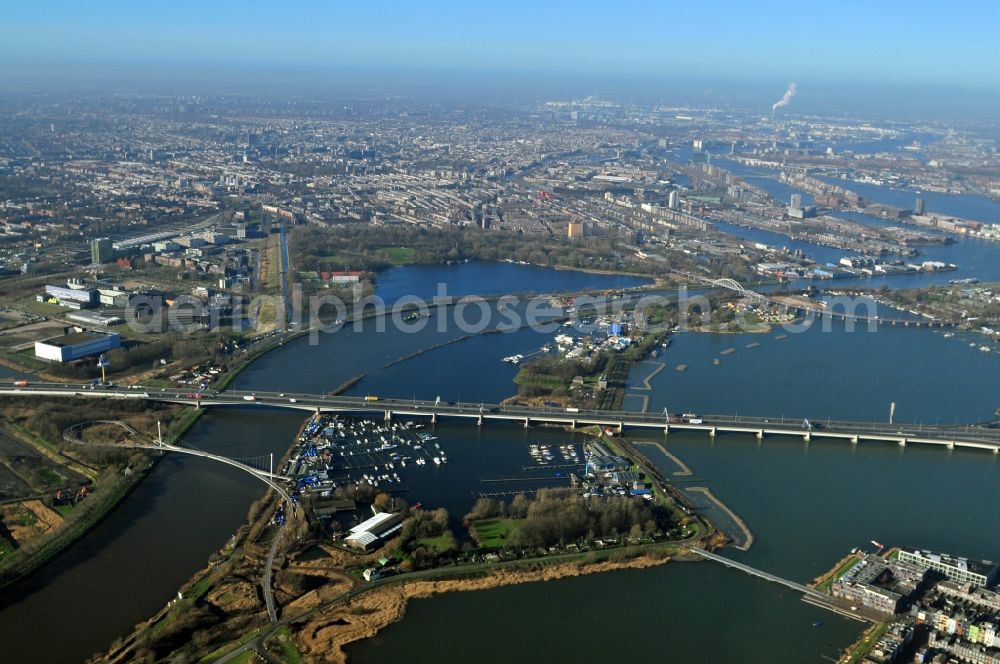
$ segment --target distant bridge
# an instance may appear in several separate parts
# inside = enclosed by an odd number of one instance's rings
[[[730,278],[717,279],[707,276],[689,272],[676,270],[670,270],[674,275],[710,286],[727,289],[760,302],[765,302],[780,307],[784,310],[804,311],[835,320],[848,320],[908,327],[955,327],[955,323],[934,319],[914,319],[883,317],[876,315],[861,315],[853,313],[833,310],[825,310],[819,306],[813,307],[791,303],[773,299],[766,295],[745,287],[739,282]]]
[[[474,420],[479,426],[491,421],[519,423],[525,426],[552,425],[576,428],[595,425],[620,431],[631,429],[659,430],[667,434],[680,431],[701,431],[713,436],[722,433],[752,434],[760,439],[770,436],[792,436],[808,441],[814,438],[838,438],[855,444],[864,440],[890,442],[905,446],[909,444],[936,445],[950,449],[959,448],[978,449],[1000,454],[1000,429],[981,424],[947,425],[838,421],[810,421],[798,418],[731,415],[669,416],[659,413],[550,407],[533,407],[480,403],[452,403],[439,400],[429,400],[266,392],[193,392],[171,388],[75,388],[62,384],[33,384],[29,386],[0,386],[0,395],[55,398],[142,399],[201,407],[240,406],[257,407],[266,406],[317,412],[374,414],[387,420],[398,418],[437,420],[443,418]],[[187,448],[177,448],[187,454],[210,455]]]

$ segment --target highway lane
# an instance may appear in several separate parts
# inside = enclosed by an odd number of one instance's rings
[[[921,443],[983,448],[1000,453],[1000,429],[982,424],[934,425],[911,423],[864,422],[828,420],[818,421],[801,418],[705,414],[666,415],[662,413],[647,413],[552,407],[533,407],[480,403],[458,403],[424,399],[402,399],[367,396],[329,396],[321,394],[235,391],[194,391],[190,389],[73,385],[31,382],[25,385],[6,384],[0,387],[0,395],[61,397],[146,399],[204,407],[229,405],[282,407],[307,411],[372,413],[386,417],[453,417],[474,419],[478,422],[504,420],[528,425],[545,423],[578,427],[594,425],[619,429],[630,428],[659,429],[665,431],[703,431],[713,435],[724,432],[747,433],[763,437],[769,435],[796,435],[808,440],[814,437],[846,438],[856,443],[861,439],[890,441],[902,444]]]

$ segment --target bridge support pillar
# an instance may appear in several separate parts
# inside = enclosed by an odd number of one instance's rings
[[[622,421],[621,420],[618,424],[618,430],[620,434],[623,433],[624,429],[624,422]]]
[[[993,453],[996,455],[1000,455],[1000,447],[994,447],[993,449]]]
[[[196,411],[201,409],[201,400],[197,400],[195,404]]]
[[[315,414],[318,419],[321,415],[321,409],[318,405],[315,410]]]
[[[951,450],[955,449],[955,441],[949,441],[947,445],[948,449]]]
[[[850,442],[856,446],[859,442],[859,436],[855,435],[850,438]]]
[[[390,410],[386,410],[385,412],[385,416],[384,418],[387,422],[392,420],[392,411]]]
[[[804,442],[810,442],[811,440],[811,432],[808,431],[803,434],[803,438]]]
[[[436,424],[437,420],[437,414],[436,412],[432,412],[431,417],[431,422],[432,424]]]
[[[761,440],[763,439],[765,434],[763,429],[757,431],[756,436],[757,440]]]
[[[710,437],[714,438],[717,434],[717,430],[716,427],[712,427],[708,432]]]
[[[664,435],[669,435],[670,431],[670,427],[669,424],[666,424],[664,428]]]
[[[477,425],[481,427],[484,422],[482,413],[481,415],[480,413],[477,419]]]
[[[525,417],[524,422],[524,428],[526,429],[530,427],[530,419],[529,417]]]
[[[905,437],[898,439],[898,443],[901,447],[905,447],[907,444],[907,439]]]
[[[571,426],[573,430],[576,430],[577,426],[577,420],[575,419],[574,418],[571,422]]]

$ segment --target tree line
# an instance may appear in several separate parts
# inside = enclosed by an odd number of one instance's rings
[[[524,548],[545,547],[601,538],[638,537],[669,529],[670,525],[669,513],[660,507],[635,498],[619,496],[585,498],[574,490],[564,489],[544,489],[532,500],[521,494],[515,496],[509,505],[489,498],[480,498],[464,519],[470,524],[473,537],[477,537],[474,525],[476,520],[494,518],[508,518],[520,520],[517,527],[510,530],[508,542],[511,547]]]

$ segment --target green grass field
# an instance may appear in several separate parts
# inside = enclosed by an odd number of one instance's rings
[[[384,256],[385,260],[396,265],[402,265],[412,263],[415,252],[413,248],[403,247],[388,247],[377,251],[380,256]]]
[[[881,622],[871,628],[870,632],[863,637],[852,649],[843,661],[849,664],[854,664],[861,661],[878,639],[887,632],[888,623]]]
[[[831,577],[827,579],[818,585],[817,589],[825,591],[831,587],[834,581],[838,579],[849,569],[860,560],[860,556],[851,556],[845,563],[838,567]]]
[[[475,530],[478,536],[479,543],[482,548],[500,548],[506,545],[510,535],[520,527],[519,520],[511,519],[484,519],[473,522],[472,526]]]
[[[568,385],[567,381],[561,378],[531,373],[523,369],[514,377],[514,383],[520,386],[533,386],[548,389],[566,388]]]
[[[417,544],[432,549],[443,552],[450,550],[450,546],[454,540],[446,535],[439,535],[441,536],[433,537],[421,538],[417,540]]]
[[[286,664],[299,664],[303,661],[300,653],[295,645],[290,632],[287,627],[282,627],[274,636],[269,639],[269,643],[273,643],[277,645],[282,662]]]

